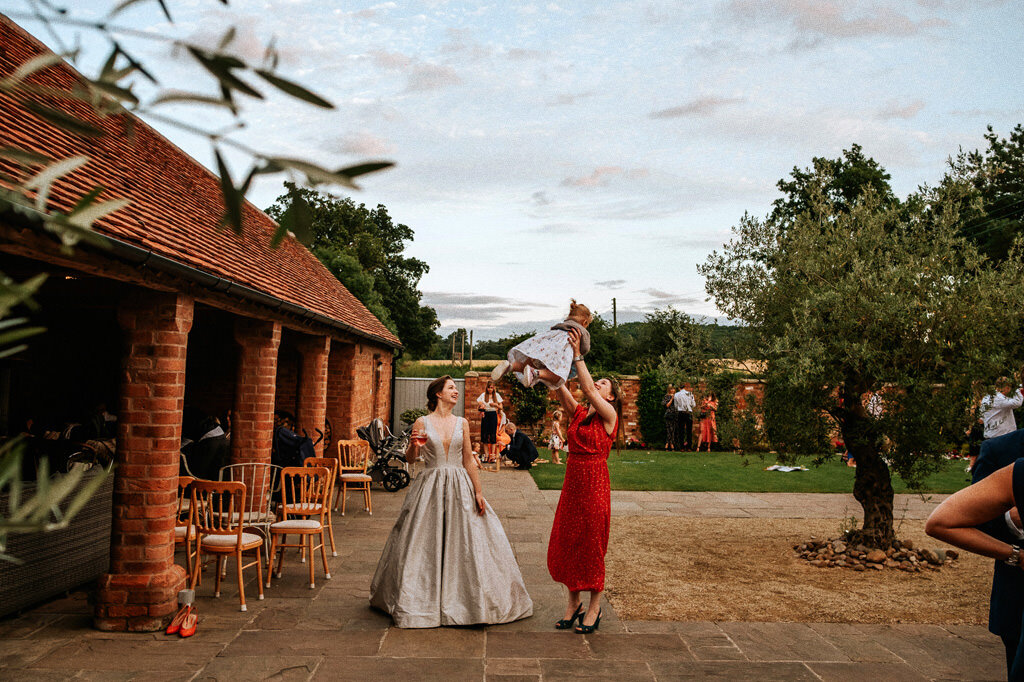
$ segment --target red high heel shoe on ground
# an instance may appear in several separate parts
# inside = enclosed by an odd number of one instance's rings
[[[193,605],[189,604],[180,609],[175,615],[166,629],[166,634],[170,635],[178,633],[180,630],[183,622],[188,615]]]
[[[189,612],[184,619],[181,625],[179,632],[180,637],[185,638],[190,637],[195,634],[197,627],[198,619],[198,615],[195,608],[190,608]]]

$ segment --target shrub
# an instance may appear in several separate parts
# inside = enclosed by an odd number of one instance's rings
[[[501,380],[499,392],[509,396],[512,407],[511,419],[519,428],[523,428],[535,438],[539,428],[543,428],[543,424],[538,425],[543,419],[550,405],[547,386],[540,384],[533,388],[524,387],[519,381],[507,375]]]
[[[664,417],[665,408],[662,403],[667,383],[659,371],[652,370],[642,373],[637,400],[637,405],[639,425],[644,441],[650,443],[664,443],[666,437]]]
[[[429,411],[424,408],[413,408],[401,412],[400,419],[405,425],[410,426],[420,417],[427,415]]]

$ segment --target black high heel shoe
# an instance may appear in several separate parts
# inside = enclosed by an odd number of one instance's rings
[[[571,628],[578,618],[581,622],[584,612],[582,601],[570,619],[561,619],[555,622],[555,628],[561,630],[566,630]]]
[[[593,625],[587,625],[583,624],[583,615],[580,616],[580,624],[575,627],[575,632],[579,634],[590,634],[597,630],[599,626],[602,614],[602,610],[599,610],[599,613]]]

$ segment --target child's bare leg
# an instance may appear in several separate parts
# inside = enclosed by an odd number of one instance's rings
[[[519,361],[514,361],[508,366],[513,372],[522,373],[525,367],[526,363]]]
[[[543,381],[550,386],[557,386],[565,381],[560,376],[545,368],[545,369],[537,369],[537,376]]]

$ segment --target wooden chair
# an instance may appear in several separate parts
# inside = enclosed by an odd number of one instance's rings
[[[280,466],[262,462],[251,462],[224,466],[219,471],[219,479],[223,481],[234,481],[242,483],[246,486],[246,494],[243,505],[243,522],[246,528],[259,530],[264,540],[265,548],[269,548],[270,538],[269,527],[277,519],[273,509],[273,497],[278,493]]]
[[[274,555],[277,550],[281,550],[277,568],[277,577],[281,578],[285,547],[303,548],[307,551],[310,589],[315,587],[313,557],[315,550],[320,548],[326,580],[331,578],[326,558],[324,533],[325,527],[324,518],[329,502],[328,493],[334,487],[329,484],[330,469],[322,467],[284,467],[282,471],[282,520],[270,525],[271,547],[269,557],[267,586],[269,587],[273,571]],[[300,535],[299,544],[290,544],[286,542],[288,535]],[[320,544],[314,545],[315,535],[320,535]],[[314,509],[316,518],[312,518],[309,511]]]
[[[308,467],[310,466],[327,468],[329,472],[328,481],[329,482],[326,497],[326,501],[327,509],[324,510],[326,520],[326,524],[332,552],[332,556],[337,556],[330,505],[334,497],[334,489],[337,478],[338,460],[330,457],[311,457],[304,460],[303,465]],[[308,516],[314,515],[314,511],[310,510],[305,514]]]
[[[347,490],[351,487],[356,490],[362,490],[364,495],[365,509],[372,516],[372,507],[370,487],[372,479],[366,472],[368,466],[370,450],[367,442],[360,439],[354,440],[339,440],[338,445],[339,477],[341,481],[341,516],[345,515],[347,496]],[[334,509],[337,510],[338,503],[336,499]]]
[[[195,536],[189,487],[196,478],[189,476],[178,476],[178,499],[175,530],[175,546],[183,546],[185,553],[185,566],[187,578],[191,579],[192,566],[194,559],[192,546]]]
[[[227,556],[232,555],[236,558],[239,595],[241,611],[247,611],[244,592],[243,569],[256,565],[260,601],[264,598],[262,576],[262,555],[263,539],[260,535],[243,531],[244,502],[246,495],[246,487],[243,483],[232,481],[215,481],[194,480],[191,485],[191,507],[197,539],[196,555],[191,576],[190,586],[193,590],[199,580],[203,553],[217,557],[216,570],[215,597],[219,597],[223,562]],[[252,551],[256,552],[256,561],[243,565],[243,552]]]

